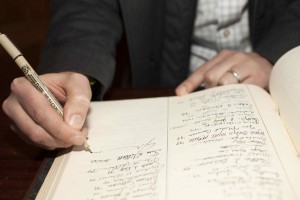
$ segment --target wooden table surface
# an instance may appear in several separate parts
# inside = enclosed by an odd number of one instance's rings
[[[16,200],[23,199],[28,194],[36,176],[38,175],[38,171],[42,166],[43,160],[52,155],[56,152],[51,151],[47,151],[27,144],[16,135],[10,128],[9,124],[10,122],[1,109],[0,114],[0,200]],[[148,90],[138,89],[133,90],[131,89],[117,89],[119,90],[114,90],[108,95],[108,99],[126,99],[137,98],[154,97],[174,95],[172,89],[158,89],[160,90],[152,89]]]
[[[24,143],[9,127],[9,121],[6,117],[1,110],[0,117],[0,200],[6,200],[23,199],[23,198],[43,160],[43,156],[47,153],[42,150]]]

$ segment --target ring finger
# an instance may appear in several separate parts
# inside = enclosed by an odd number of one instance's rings
[[[241,72],[237,69],[231,69],[227,71],[219,80],[218,85],[224,85],[229,84],[242,83],[245,78]]]

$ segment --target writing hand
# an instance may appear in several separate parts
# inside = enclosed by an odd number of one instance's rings
[[[40,75],[40,78],[64,107],[64,119],[50,106],[48,101],[27,79],[23,77],[17,78],[11,83],[11,94],[3,103],[2,107],[7,116],[12,120],[11,128],[22,138],[29,143],[48,149],[62,148],[74,145],[82,145],[84,142],[87,135],[87,128],[83,126],[89,108],[91,96],[91,91],[88,80],[84,75],[71,72],[65,72],[61,73]]]
[[[238,82],[243,83],[254,84],[266,89],[268,88],[269,80],[272,68],[273,65],[266,59],[258,54],[254,52],[248,53],[244,52],[227,50],[224,50],[221,52],[195,71],[184,81],[177,87],[175,91],[177,95],[184,95],[188,93],[192,92],[196,89],[202,84],[204,84],[206,88],[229,84],[238,83]]]

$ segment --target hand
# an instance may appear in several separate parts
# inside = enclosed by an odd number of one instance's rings
[[[87,135],[87,128],[83,126],[89,108],[91,96],[91,91],[87,77],[81,74],[70,72],[62,72],[64,73],[50,74],[39,76],[44,83],[51,91],[58,100],[64,106],[64,118],[61,117],[50,105],[47,99],[39,92],[31,84],[27,79],[23,77],[15,79],[11,85],[11,94],[3,103],[2,107],[7,116],[12,120],[12,128],[21,138],[30,143],[48,149],[63,148],[75,145],[82,145]]]
[[[270,76],[273,65],[267,60],[258,54],[254,52],[249,53],[236,51],[224,50],[216,56],[200,67],[194,72],[183,82],[177,87],[175,91],[177,95],[184,95],[188,93],[192,92],[196,89],[202,84],[207,88],[223,85],[237,83],[241,83],[254,84],[266,89],[268,89]]]

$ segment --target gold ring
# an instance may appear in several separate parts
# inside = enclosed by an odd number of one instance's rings
[[[227,71],[232,74],[237,80],[238,83],[241,83],[242,81],[239,74],[233,70],[231,70]]]

